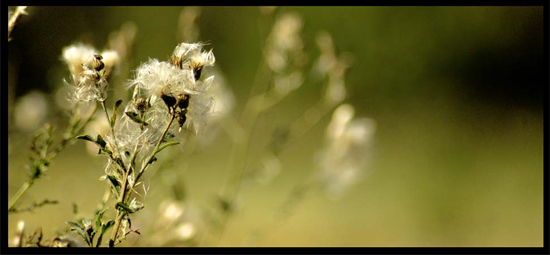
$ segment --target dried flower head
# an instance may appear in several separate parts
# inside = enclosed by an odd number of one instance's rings
[[[181,69],[188,70],[192,70],[195,80],[199,80],[201,76],[203,68],[209,66],[213,66],[215,62],[215,58],[211,49],[209,52],[201,51],[204,44],[200,43],[180,43],[175,49],[170,59],[170,63],[175,66]]]
[[[69,68],[72,78],[72,83],[65,82],[75,91],[72,93],[77,101],[87,101],[98,100],[102,101],[106,99],[106,95],[108,83],[107,80],[113,68],[119,61],[118,54],[113,51],[106,51],[100,54],[91,46],[82,44],[78,44],[63,48],[62,56]]]
[[[170,114],[175,114],[180,129],[184,127],[192,131],[196,134],[206,123],[206,116],[212,112],[213,104],[212,96],[208,93],[211,85],[214,79],[214,75],[202,80],[200,78],[205,67],[214,65],[215,59],[212,50],[207,52],[202,50],[203,44],[199,43],[192,44],[186,43],[181,43],[175,49],[170,59],[170,62],[162,62],[152,58],[137,69],[135,77],[129,86],[135,86],[134,91],[134,101],[141,97],[148,98],[151,105],[153,114],[145,118],[155,118],[150,123],[156,123],[158,119],[162,119],[169,118]],[[160,108],[156,106],[161,101],[164,105],[164,111]]]

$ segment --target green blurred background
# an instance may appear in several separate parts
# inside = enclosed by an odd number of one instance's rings
[[[329,31],[339,51],[351,53],[354,57],[353,65],[346,77],[347,102],[355,106],[357,116],[373,118],[377,123],[375,152],[368,176],[339,200],[333,201],[319,194],[304,201],[285,225],[273,230],[261,246],[543,246],[543,89],[546,85],[543,50],[543,7],[279,7],[276,12],[296,11],[304,20],[303,36],[310,63],[319,54],[314,42],[316,33],[321,30]],[[13,39],[9,44],[10,81],[16,84],[8,93],[13,103],[31,90],[39,90],[51,97],[69,73],[60,59],[62,48],[77,41],[89,42],[100,50],[105,47],[109,33],[119,29],[124,22],[133,21],[137,27],[135,47],[130,60],[131,70],[149,58],[166,59],[177,44],[178,17],[183,7],[29,7],[11,35]],[[23,219],[30,230],[42,225],[46,236],[65,227],[64,222],[72,219],[72,203],[77,203],[82,212],[93,212],[106,187],[98,179],[103,173],[105,158],[87,155],[83,142],[78,142],[58,156],[44,178],[38,181],[19,203],[24,205],[47,198],[59,200],[60,204],[43,207],[34,212],[9,215],[8,232],[12,235],[19,220]],[[199,21],[200,37],[214,49],[216,64],[223,72],[236,99],[236,114],[241,113],[260,60],[263,41],[270,26],[257,7],[202,7]],[[313,159],[329,119],[328,115],[300,141],[281,155],[283,171],[271,184],[244,187],[241,200],[242,209],[231,224],[221,246],[241,246],[253,227],[267,221],[266,217],[315,166]],[[224,181],[231,148],[230,138],[222,133],[211,146],[186,159],[187,168],[183,170],[186,194],[198,203],[209,203]],[[288,122],[298,117],[323,94],[319,84],[306,83],[261,119],[258,129],[271,130],[274,125]],[[15,193],[26,177],[24,165],[29,154],[27,146],[34,132],[14,128],[10,115],[9,128],[9,196]],[[146,208],[143,214],[150,215],[171,191],[152,179],[151,193],[145,200]],[[59,126],[67,122],[52,102],[48,115]]]

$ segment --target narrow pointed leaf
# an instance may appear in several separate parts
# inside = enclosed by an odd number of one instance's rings
[[[96,233],[101,228],[102,222],[101,220],[104,214],[105,210],[104,210],[100,212],[99,212],[97,216],[95,229]]]
[[[118,202],[116,205],[117,208],[120,208],[128,213],[134,213],[134,209],[133,211],[127,204],[122,202]]]
[[[102,241],[103,236],[107,230],[113,226],[115,222],[116,221],[112,220],[102,225],[102,228],[96,244],[96,247],[99,247]]]
[[[98,134],[97,136],[96,143],[103,149],[105,148],[106,144],[106,143],[102,137],[102,136]]]
[[[149,124],[147,123],[141,119],[137,113],[128,111],[129,112],[125,112],[126,115],[132,120],[137,123],[142,124],[145,126],[146,126]]]
[[[117,111],[119,107],[122,103],[123,101],[121,100],[117,100],[115,104],[113,109],[113,113],[111,117],[110,124],[111,127],[114,127],[116,120],[117,115]]]
[[[165,143],[159,146],[159,147],[156,152],[157,153],[158,153],[166,148],[172,146],[177,145],[181,142],[173,141],[175,142],[171,142]]]
[[[87,135],[80,135],[75,138],[78,139],[90,141],[96,143],[94,139],[91,136]]]

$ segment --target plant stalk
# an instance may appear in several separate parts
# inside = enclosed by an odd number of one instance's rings
[[[150,162],[156,154],[157,151],[175,118],[175,114],[172,114],[171,118],[158,141],[152,153],[146,160],[143,164],[134,182],[134,186],[138,182],[140,178],[148,166]],[[109,247],[114,247],[115,242],[117,238],[121,223],[125,213],[121,210],[118,210],[116,219],[115,223],[111,237],[109,241]],[[119,197],[119,202],[125,203],[127,200],[128,180],[128,176],[131,168],[129,168],[128,171],[125,171],[123,177],[123,183],[120,196]]]

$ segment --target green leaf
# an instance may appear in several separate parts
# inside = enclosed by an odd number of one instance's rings
[[[122,104],[123,100],[117,100],[115,104],[113,110],[113,115],[111,116],[110,125],[112,127],[114,127],[116,120],[117,115],[117,111],[120,105]]]
[[[151,165],[157,161],[158,159],[156,157],[152,157],[147,163],[147,165]]]
[[[83,229],[83,225],[82,227],[80,224],[70,221],[65,223],[67,223],[67,224],[74,228],[78,228]]]
[[[224,213],[230,213],[232,211],[233,207],[231,203],[226,199],[222,197],[218,197],[218,201],[219,205]]]
[[[84,230],[77,228],[72,228],[74,229],[70,229],[76,231],[86,242],[90,247],[90,244],[91,246],[90,241],[86,234]]]
[[[96,142],[91,136],[87,135],[80,135],[75,138],[78,139],[90,141],[96,143]]]
[[[112,151],[106,148],[100,148],[99,154],[112,155]]]
[[[155,153],[158,153],[164,149],[171,146],[177,145],[181,142],[173,141],[175,142],[171,142],[165,143],[160,146],[159,147]]]
[[[128,111],[124,113],[132,120],[137,123],[142,124],[145,126],[148,126],[148,123],[147,123],[141,119],[137,113]]]
[[[169,132],[167,132],[165,136],[166,140],[167,139],[175,137],[175,135],[173,133]]]
[[[115,188],[120,187],[120,183],[118,181],[115,176],[111,175],[107,175],[107,176],[111,183]]]
[[[106,143],[102,137],[102,136],[98,134],[97,136],[96,143],[97,144],[103,149],[105,149]]]
[[[135,211],[130,208],[127,204],[122,202],[118,202],[116,205],[117,208],[120,208],[128,213],[134,213]]]
[[[106,223],[102,225],[101,233],[100,234],[97,241],[96,246],[97,247],[99,247],[101,243],[104,233],[111,227],[115,224],[115,221],[113,220],[111,220]]]
[[[104,210],[100,212],[99,212],[97,216],[96,222],[95,231],[99,231],[100,228],[102,224],[102,221],[101,220],[104,214],[105,210]]]
[[[78,205],[74,203],[73,204],[73,214],[76,215],[78,214]]]
[[[71,221],[65,223],[69,224],[72,227],[71,230],[75,231],[85,240],[88,245],[90,245],[90,241],[84,230],[84,229],[80,224],[73,222],[69,222]]]

